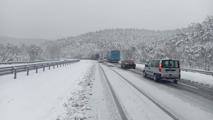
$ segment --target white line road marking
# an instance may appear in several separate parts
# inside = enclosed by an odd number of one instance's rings
[[[196,89],[200,89],[194,86],[188,85],[184,83],[178,83],[189,87]]]

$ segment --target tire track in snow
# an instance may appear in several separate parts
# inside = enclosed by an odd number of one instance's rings
[[[100,67],[101,71],[102,71],[106,81],[108,85],[108,87],[109,87],[112,94],[112,96],[115,102],[117,108],[119,112],[120,116],[122,120],[128,120],[128,116],[127,118],[125,111],[124,113],[124,110],[121,105],[117,97],[113,88],[112,87],[111,83],[110,83],[108,78],[105,72],[101,66]]]
[[[168,115],[173,119],[175,120],[179,120],[177,116],[174,114],[170,112],[168,111],[170,110],[168,110],[156,101],[150,96],[144,92],[131,82],[119,73],[117,71],[113,70],[110,68],[110,69],[124,80],[134,88],[146,97],[157,106]]]

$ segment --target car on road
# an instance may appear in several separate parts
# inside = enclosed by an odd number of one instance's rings
[[[100,63],[104,63],[104,59],[103,58],[99,58],[98,61]]]
[[[136,65],[134,61],[132,60],[122,60],[120,64],[121,64],[121,68],[128,69],[132,69],[130,68],[135,69],[136,67]]]
[[[145,67],[143,71],[143,75],[144,77],[148,77],[154,79],[156,81],[164,80],[165,81],[171,81],[177,84],[180,79],[181,74],[180,73],[180,64],[179,60],[169,59],[162,59],[158,60],[149,60],[145,65]]]

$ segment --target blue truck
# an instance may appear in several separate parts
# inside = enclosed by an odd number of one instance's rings
[[[112,50],[107,53],[107,58],[108,62],[117,63],[120,61],[120,51],[118,50]]]

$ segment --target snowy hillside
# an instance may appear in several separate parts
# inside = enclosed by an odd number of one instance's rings
[[[106,29],[108,30],[103,30],[84,34],[74,37],[70,37],[58,40],[57,43],[64,47],[62,49],[64,55],[68,56],[83,57],[88,57],[95,53],[105,52],[112,49],[118,49],[124,51],[133,50],[137,50],[142,46],[145,44],[149,44],[156,43],[156,41],[163,41],[169,39],[176,34],[176,31],[155,31],[140,29]],[[76,52],[71,52],[74,51]]]
[[[56,43],[61,49],[61,56],[80,57],[88,57],[92,55],[92,54],[105,52],[112,49],[118,49],[122,51],[122,53],[131,55],[132,58],[139,62],[144,62],[148,59],[155,58],[163,58],[167,57],[171,58],[180,59],[184,66],[200,68],[201,69],[210,70],[213,63],[213,17],[208,17],[201,23],[195,23],[185,28],[175,30],[165,31],[157,31],[134,29],[111,29],[93,32],[88,33],[84,34],[74,37],[70,37],[58,40]]]
[[[213,17],[207,17],[206,20],[201,23],[199,23],[193,24],[186,28],[181,30],[180,33],[175,36],[174,37],[174,38],[168,41],[165,45],[169,45],[168,49],[171,51],[170,54],[171,56],[169,57],[173,57],[182,60],[182,63],[189,67],[195,67],[199,69],[212,70],[213,62]]]
[[[81,35],[64,38],[59,39],[55,41],[48,41],[39,46],[40,40],[35,40],[36,43],[31,43],[34,45],[28,45],[32,42],[29,42],[25,40],[22,41],[27,45],[23,46],[17,45],[15,41],[14,44],[6,45],[0,43],[0,62],[15,61],[30,61],[48,59],[73,58],[89,58],[93,55],[97,53],[102,53],[104,54],[108,51],[114,49],[119,49],[123,55],[130,57],[136,60],[137,62],[142,63],[149,59],[156,58],[173,58],[181,60],[181,64],[185,67],[189,67],[199,69],[212,70],[213,62],[213,16],[207,18],[201,23],[194,23],[189,26],[185,28],[180,29],[163,31],[159,31],[140,29],[109,29],[86,33]],[[5,41],[2,42],[6,43]]]
[[[23,44],[28,45],[35,44],[36,45],[40,45],[44,43],[49,41],[50,40],[43,39],[39,39],[33,38],[35,39],[31,38],[16,38],[12,37],[0,36],[0,44],[6,44],[21,45]]]

